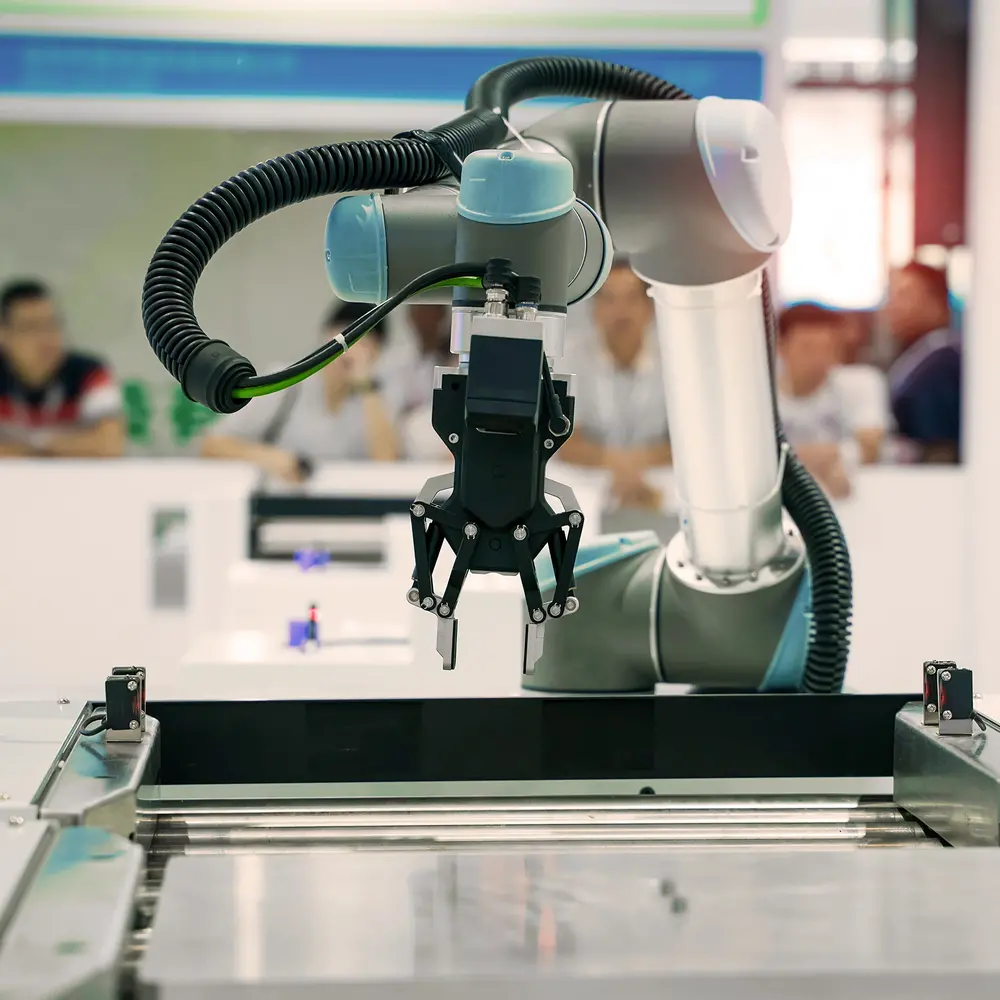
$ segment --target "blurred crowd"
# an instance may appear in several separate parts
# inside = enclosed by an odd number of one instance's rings
[[[787,438],[803,462],[834,498],[848,496],[857,467],[878,462],[956,463],[960,460],[961,342],[953,321],[944,273],[915,262],[891,273],[885,304],[876,314],[844,314],[815,303],[792,304],[779,315],[776,349],[777,402]],[[280,393],[264,397],[211,425],[198,444],[204,458],[248,460],[275,478],[292,482],[304,480],[315,463],[325,461],[439,460],[449,454],[431,427],[430,411],[436,367],[457,365],[450,346],[450,313],[444,305],[412,304],[407,308],[405,329],[391,337],[380,324],[320,374]],[[670,438],[653,307],[645,286],[624,261],[616,261],[604,286],[589,303],[586,318],[570,318],[564,369],[576,373],[576,428],[559,455],[565,462],[608,470],[616,502],[625,507],[656,507],[661,503],[649,471],[671,464]],[[24,280],[0,289],[0,457],[111,457],[125,453],[122,394],[108,362],[71,349],[57,301],[42,282]],[[318,337],[328,342],[365,313],[364,305],[337,304],[319,326]],[[875,329],[892,338],[889,363],[876,364]]]

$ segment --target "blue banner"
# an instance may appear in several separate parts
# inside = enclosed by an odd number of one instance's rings
[[[764,56],[749,50],[569,49],[338,46],[246,43],[77,36],[0,34],[0,95],[190,98],[260,98],[462,102],[470,84],[482,73],[504,62],[535,55],[582,55],[628,65],[663,77],[694,94],[759,100],[763,94]]]

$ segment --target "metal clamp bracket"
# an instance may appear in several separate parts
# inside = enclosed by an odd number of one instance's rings
[[[139,666],[115,667],[105,682],[105,739],[110,742],[141,742],[146,726],[146,671]]]
[[[975,700],[973,674],[971,669],[957,667],[955,661],[926,661],[923,666],[923,725],[937,726],[941,736],[972,736],[974,723],[985,729],[986,725],[975,711]]]

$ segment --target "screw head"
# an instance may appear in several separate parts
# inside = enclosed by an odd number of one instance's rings
[[[467,538],[472,539],[478,536],[478,528],[476,524],[472,523],[469,523],[464,526],[464,533]]]
[[[137,683],[134,681],[129,681],[127,685],[127,689],[131,692],[137,691]]]
[[[951,680],[951,672],[946,670],[941,673],[940,678],[943,682],[947,682]]]
[[[415,604],[419,603],[419,599],[420,597],[418,588],[411,588],[407,593],[407,599],[411,604]]]
[[[453,433],[449,434],[448,439],[449,444],[457,444],[459,440],[459,434],[453,432]]]
[[[932,676],[936,674],[936,666],[932,664],[927,666],[927,674]]]
[[[130,730],[135,730],[139,728],[139,722],[136,720],[131,720],[129,724]]]
[[[574,527],[579,527],[582,523],[583,520],[581,512],[575,511],[570,513],[569,518],[568,518],[570,526]]]
[[[544,449],[551,450],[554,446],[554,440],[551,438],[546,438],[543,443]]]
[[[952,712],[949,710],[945,710],[942,714],[942,718],[946,721],[952,719]]]
[[[541,609],[537,609],[533,611],[531,616],[533,621],[537,623],[543,621],[545,617],[545,613]]]
[[[411,512],[415,517],[420,518],[424,517],[426,512],[425,506],[421,503],[416,503],[411,506]]]
[[[434,604],[434,599],[430,597],[425,597],[421,603],[421,607],[423,607],[426,611],[432,608]]]
[[[449,617],[451,610],[450,606],[445,603],[439,604],[438,612],[439,616],[445,618]]]
[[[550,616],[555,617],[559,617],[562,613],[563,610],[561,605],[557,604],[552,604],[549,609]]]
[[[9,816],[8,822],[10,826],[22,826],[24,823],[24,818],[21,816]]]
[[[518,525],[513,532],[513,537],[518,541],[524,541],[528,535],[527,529],[522,525]]]
[[[66,705],[70,704],[70,700],[66,698],[60,698],[57,700],[57,704],[62,705]]]
[[[937,712],[937,708],[936,704],[931,703],[927,705],[927,710],[929,714],[934,714]]]
[[[565,609],[567,613],[571,614],[575,612],[579,609],[579,601],[575,596],[571,596],[566,599]]]

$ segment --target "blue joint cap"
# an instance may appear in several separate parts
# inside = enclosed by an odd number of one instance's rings
[[[464,161],[458,203],[458,215],[472,221],[489,224],[516,225],[543,222],[563,215],[570,211],[575,201],[573,169],[569,161],[559,154],[523,149],[473,151]]]
[[[387,296],[387,263],[386,230],[381,197],[375,194],[342,197],[336,201],[331,210],[326,225],[325,248],[326,269],[331,286],[336,296],[344,301],[374,303],[383,302]]]

